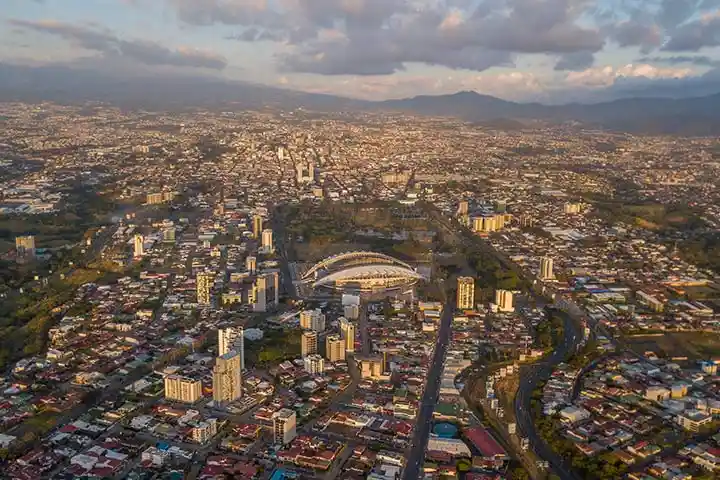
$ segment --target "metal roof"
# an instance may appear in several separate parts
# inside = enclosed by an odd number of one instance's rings
[[[419,280],[426,277],[411,269],[394,265],[375,264],[373,265],[362,265],[338,271],[320,279],[314,283],[315,287],[331,284],[340,281],[346,281],[379,278],[406,278],[410,280]]]

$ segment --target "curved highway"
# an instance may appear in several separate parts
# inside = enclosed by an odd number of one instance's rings
[[[532,448],[540,458],[548,462],[554,473],[564,480],[583,480],[566,463],[542,438],[537,431],[534,421],[534,417],[531,408],[531,399],[532,393],[541,381],[548,379],[556,366],[566,360],[571,353],[573,353],[582,339],[582,334],[578,329],[576,324],[569,315],[563,313],[564,325],[564,336],[561,342],[547,358],[525,368],[521,372],[521,382],[515,400],[515,410],[519,431],[527,437]]]

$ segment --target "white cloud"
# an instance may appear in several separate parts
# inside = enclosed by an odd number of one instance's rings
[[[620,67],[607,66],[601,67],[593,67],[585,70],[574,72],[569,72],[565,78],[565,82],[571,86],[580,87],[605,87],[613,85],[618,78],[643,78],[652,79],[685,78],[693,75],[694,71],[690,68],[658,67],[648,64],[628,64]]]

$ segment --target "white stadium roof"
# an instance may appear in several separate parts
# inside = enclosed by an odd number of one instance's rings
[[[349,283],[355,281],[359,282],[376,280],[381,281],[384,279],[391,280],[399,280],[406,279],[411,281],[424,279],[423,275],[409,268],[395,265],[373,264],[352,267],[338,271],[317,280],[313,285],[314,287],[323,286],[330,286],[340,283]]]

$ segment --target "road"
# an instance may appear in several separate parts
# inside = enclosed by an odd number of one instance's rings
[[[562,341],[548,357],[532,365],[523,368],[521,372],[521,382],[515,400],[515,410],[519,431],[527,437],[531,446],[538,456],[549,463],[554,473],[564,480],[581,480],[558,454],[551,449],[538,433],[534,421],[534,417],[531,407],[531,399],[532,393],[538,386],[540,382],[550,377],[555,366],[564,361],[576,348],[582,339],[582,334],[579,330],[576,323],[569,315],[563,314],[564,324],[564,336]]]
[[[437,338],[433,360],[429,372],[420,410],[417,417],[417,423],[413,435],[411,450],[402,479],[407,480],[417,480],[420,476],[420,472],[424,462],[426,447],[432,426],[433,414],[438,398],[444,361],[449,343],[454,306],[454,295],[448,294],[448,299],[445,303],[441,317],[441,322]]]

